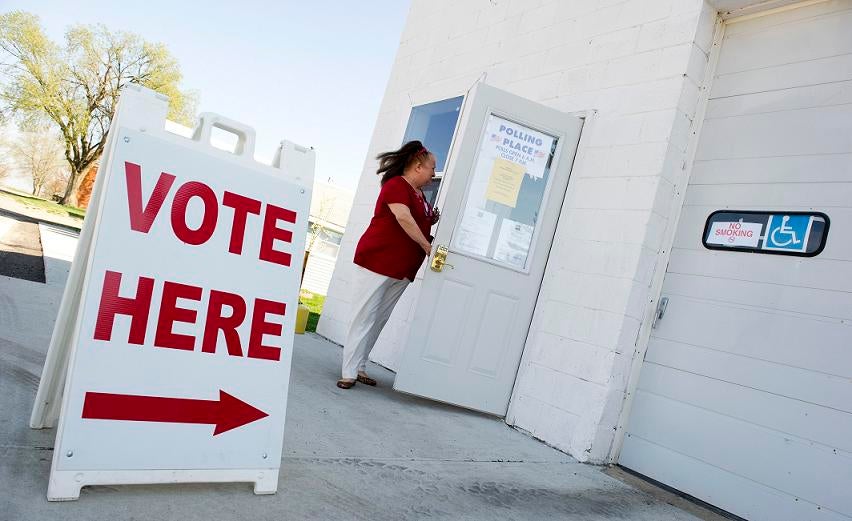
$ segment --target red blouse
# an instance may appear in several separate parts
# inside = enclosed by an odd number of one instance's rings
[[[431,219],[431,211],[418,190],[414,189],[403,177],[399,176],[387,181],[382,187],[376,203],[374,214],[368,227],[357,245],[354,258],[355,263],[373,272],[400,280],[406,278],[412,282],[426,255],[421,246],[408,236],[388,207],[389,204],[397,203],[406,205],[424,236],[430,239]]]

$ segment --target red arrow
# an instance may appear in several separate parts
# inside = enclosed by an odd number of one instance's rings
[[[214,436],[263,418],[269,415],[221,390],[218,401],[177,398],[86,392],[82,414],[82,418],[90,419],[183,423],[204,424],[215,424]]]

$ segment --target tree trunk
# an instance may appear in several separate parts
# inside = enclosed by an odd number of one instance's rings
[[[60,204],[77,207],[78,205],[77,194],[80,184],[84,178],[84,172],[80,171],[75,168],[72,168],[68,183],[66,187],[65,193],[59,202]]]

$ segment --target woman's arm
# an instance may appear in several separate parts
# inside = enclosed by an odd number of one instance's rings
[[[400,225],[410,238],[419,244],[428,257],[431,253],[431,245],[428,240],[423,234],[418,226],[411,213],[409,208],[405,204],[397,203],[389,203],[388,207],[395,217]]]

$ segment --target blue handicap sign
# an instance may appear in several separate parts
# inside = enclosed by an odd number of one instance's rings
[[[763,249],[802,252],[806,251],[812,220],[812,216],[808,215],[794,214],[795,215],[771,214],[768,219]]]

